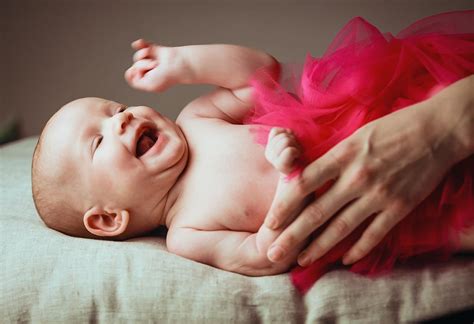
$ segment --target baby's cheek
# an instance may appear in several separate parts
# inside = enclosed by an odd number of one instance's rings
[[[110,191],[117,191],[125,187],[130,186],[129,183],[134,180],[134,176],[133,176],[131,171],[133,170],[130,165],[125,162],[117,161],[108,161],[104,163],[96,170],[95,177],[97,179],[105,186],[107,186]]]
[[[120,181],[120,185],[123,189],[131,197],[133,196],[135,201],[150,200],[148,199],[152,198],[157,189],[152,186],[150,182],[150,178],[148,175],[131,170],[125,174],[122,174],[122,178]]]

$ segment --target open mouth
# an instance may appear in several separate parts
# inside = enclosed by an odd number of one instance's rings
[[[136,149],[136,157],[139,158],[145,154],[156,142],[158,138],[158,132],[152,129],[146,129],[141,135],[138,140],[137,142]]]

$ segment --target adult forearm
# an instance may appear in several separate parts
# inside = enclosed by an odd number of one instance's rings
[[[247,85],[250,78],[257,69],[265,66],[269,67],[269,71],[276,74],[278,73],[278,63],[272,56],[261,51],[236,45],[216,44],[210,45],[194,45],[179,47],[176,48],[180,57],[183,61],[184,73],[182,73],[179,82],[185,84],[211,84],[231,89],[236,89]]]
[[[436,144],[451,155],[454,163],[474,154],[474,75],[472,75],[456,82],[438,93],[430,99],[424,102],[427,111],[431,116],[428,128],[441,130],[439,138]]]

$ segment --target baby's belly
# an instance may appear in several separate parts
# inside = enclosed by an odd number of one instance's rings
[[[259,228],[263,223],[265,219],[266,213],[268,209],[262,211],[256,208],[255,209],[247,207],[241,210],[232,209],[225,213],[225,217],[221,218],[220,221],[221,225],[227,229],[235,231],[240,231],[257,232]]]
[[[276,187],[276,185],[269,184],[266,188],[246,187],[248,188],[227,188],[221,184],[216,190],[210,190],[196,195],[181,206],[175,225],[196,228],[209,231],[226,230],[252,232],[256,233],[264,221],[271,204]]]
[[[176,209],[178,211],[175,220],[175,226],[196,228],[209,231],[224,230],[256,232],[263,223],[272,203],[280,174],[272,168],[266,168],[260,172],[249,172],[249,170],[239,170],[229,167],[224,172],[200,173],[200,177],[194,181],[181,193],[180,202]]]
[[[229,230],[236,231],[257,232],[264,221],[267,213],[271,205],[278,181],[278,177],[259,177],[257,182],[251,181],[252,177],[238,181],[229,177],[225,178],[221,177],[220,183],[217,183],[217,179],[209,179],[204,191],[201,185],[201,191],[193,190],[192,198],[188,199],[180,214],[180,226],[187,226],[204,230]]]
[[[257,232],[259,228],[263,223],[271,205],[275,191],[277,185],[269,185],[265,188],[253,188],[249,187],[243,192],[236,193],[235,189],[230,196],[235,198],[227,200],[229,203],[222,207],[223,210],[218,212],[218,222],[227,229],[237,231],[242,231]]]

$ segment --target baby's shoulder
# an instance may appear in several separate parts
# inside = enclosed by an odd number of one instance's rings
[[[181,123],[186,124],[191,123],[191,124],[222,123],[235,123],[235,121],[215,106],[211,100],[209,100],[208,96],[202,96],[195,99],[186,105],[181,111],[176,121],[179,125]]]
[[[207,157],[220,159],[214,155],[219,152],[233,152],[238,148],[247,147],[253,143],[253,138],[251,132],[249,132],[249,125],[237,124],[233,124],[223,119],[207,117],[198,114],[190,113],[180,114],[176,122],[182,131],[193,154],[211,154]],[[239,149],[239,154],[246,154],[246,151],[241,152]]]

